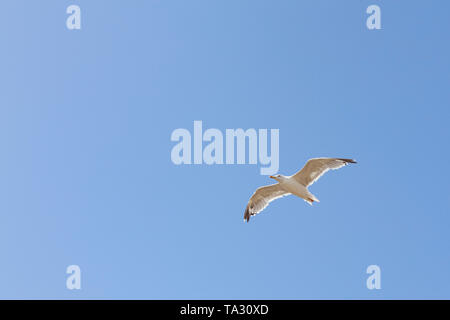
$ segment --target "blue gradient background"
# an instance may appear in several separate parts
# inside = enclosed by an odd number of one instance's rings
[[[187,299],[420,298],[450,298],[449,180],[450,52],[450,1],[331,1],[218,1],[163,1],[63,0],[32,1],[4,0],[0,6],[0,150],[0,298],[62,298]],[[170,159],[170,133],[177,128],[192,129],[194,119],[203,121],[204,128],[280,128],[280,173],[293,174],[312,156],[354,157],[360,163],[327,174],[310,189],[322,201],[312,207],[292,196],[275,202],[248,224],[241,222],[246,203],[256,187],[272,182],[255,165],[175,166]],[[77,3],[82,9],[82,31],[66,30],[66,7]],[[366,7],[378,3],[382,11],[382,31],[369,31],[366,27]],[[66,266],[78,264],[82,271],[82,290],[66,290]],[[373,263],[382,267],[382,290],[366,289],[366,268]]]

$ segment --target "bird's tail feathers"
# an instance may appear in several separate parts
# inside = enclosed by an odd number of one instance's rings
[[[305,201],[309,203],[311,206],[313,203],[314,202],[320,202],[318,198],[317,200],[317,196],[316,198],[313,194],[309,193],[308,198],[305,199]]]

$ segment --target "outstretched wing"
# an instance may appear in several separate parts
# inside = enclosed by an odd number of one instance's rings
[[[325,173],[331,169],[333,170],[338,169],[350,163],[355,163],[357,162],[351,159],[335,158],[314,158],[309,160],[303,168],[292,177],[302,184],[307,187],[314,183],[317,180]]]
[[[255,215],[260,212],[268,206],[270,202],[281,197],[291,194],[285,191],[281,188],[279,184],[274,184],[258,188],[251,197],[246,208],[244,215],[244,221],[246,220],[248,222],[251,216]]]

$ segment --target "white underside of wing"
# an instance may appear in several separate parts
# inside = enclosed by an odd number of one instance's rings
[[[269,204],[271,202],[277,199],[290,194],[290,193],[281,188],[280,184],[275,184],[273,185],[265,186],[257,189],[250,199],[248,203],[247,210],[249,211],[250,215],[254,215],[260,212],[266,208]]]
[[[355,161],[351,159],[329,158],[315,158],[309,160],[301,170],[294,175],[292,177],[302,184],[307,187],[311,185],[315,182],[324,174],[330,170],[335,170],[340,168],[350,163],[355,163]]]

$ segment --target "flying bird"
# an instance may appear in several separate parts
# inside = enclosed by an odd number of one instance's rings
[[[331,169],[333,170],[338,169],[350,163],[357,163],[354,160],[341,158],[314,158],[307,161],[307,162],[302,169],[292,176],[284,176],[279,174],[274,176],[270,176],[270,178],[275,179],[278,183],[258,188],[251,197],[247,205],[244,215],[244,221],[249,221],[251,216],[256,215],[267,207],[269,203],[279,198],[293,194],[303,199],[311,205],[315,202],[320,202],[313,194],[309,192],[308,187],[316,181],[325,173]]]

